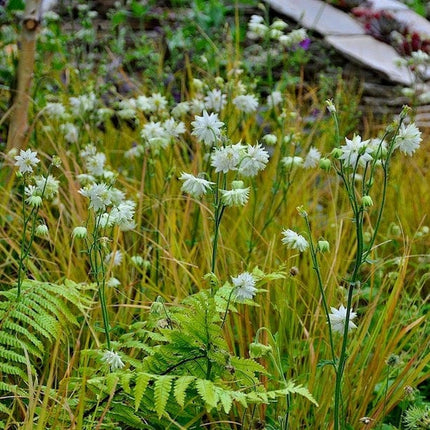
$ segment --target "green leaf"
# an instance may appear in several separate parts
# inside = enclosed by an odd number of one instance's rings
[[[155,407],[155,411],[157,412],[159,419],[164,414],[166,405],[170,394],[173,379],[176,377],[168,375],[163,375],[158,377],[155,383],[154,391]]]
[[[300,385],[296,385],[291,381],[289,381],[284,389],[277,390],[273,391],[267,393],[270,398],[276,398],[285,396],[289,394],[298,394],[304,397],[310,401],[317,406],[319,405],[307,388]]]
[[[186,389],[188,388],[190,384],[196,378],[193,376],[182,376],[178,378],[177,378],[175,382],[174,391],[174,395],[177,402],[181,407],[184,407],[186,393]]]
[[[135,403],[135,412],[139,409],[144,393],[147,387],[149,382],[152,378],[152,375],[151,375],[147,373],[138,373],[138,374],[136,378],[136,383],[134,391]]]
[[[217,392],[220,401],[226,414],[230,412],[232,405],[233,401],[231,393],[218,387]]]
[[[211,381],[202,379],[198,379],[196,383],[197,390],[201,397],[209,408],[211,409],[216,407],[218,402],[218,395],[214,385]]]
[[[113,373],[109,373],[106,378],[106,383],[107,389],[109,393],[113,393],[119,381],[119,378],[117,374]]]

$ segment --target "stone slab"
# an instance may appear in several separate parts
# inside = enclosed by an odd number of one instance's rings
[[[410,30],[415,31],[425,36],[430,37],[430,22],[420,15],[409,9],[404,10],[398,10],[393,12],[393,13],[397,20],[404,23],[408,26]]]
[[[414,79],[409,70],[405,67],[400,67],[396,65],[396,60],[401,58],[397,52],[391,46],[376,40],[372,37],[368,35],[328,35],[325,38],[328,43],[345,56],[353,61],[358,63],[363,66],[376,71],[384,75],[387,79],[400,84],[409,86],[413,84]]]
[[[376,10],[381,11],[383,10],[393,12],[391,11],[404,10],[408,10],[408,7],[403,3],[398,2],[400,1],[394,0],[371,0],[372,9]]]
[[[283,14],[293,19],[298,22],[304,27],[318,32],[323,35],[346,35],[364,35],[365,31],[360,24],[347,14],[330,5],[319,0],[267,0],[271,7],[279,13]]]

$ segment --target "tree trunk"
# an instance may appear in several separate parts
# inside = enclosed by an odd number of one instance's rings
[[[24,15],[21,35],[20,40],[20,47],[19,60],[17,74],[17,88],[12,107],[7,143],[7,151],[13,148],[20,149],[24,146],[28,124],[28,111],[31,98],[31,90],[33,77],[36,47],[36,38],[40,23],[41,17],[41,10],[42,0],[27,0]]]

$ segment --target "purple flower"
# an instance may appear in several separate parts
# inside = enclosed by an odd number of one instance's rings
[[[299,43],[299,47],[306,51],[307,50],[309,49],[311,42],[312,41],[308,38],[305,38]]]

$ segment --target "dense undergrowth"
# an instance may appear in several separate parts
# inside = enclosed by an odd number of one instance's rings
[[[339,79],[308,83],[303,78],[312,39],[301,29],[288,28],[256,5],[215,1],[171,4],[176,24],[171,26],[171,15],[157,15],[154,4],[134,1],[110,11],[109,48],[104,47],[94,32],[95,15],[85,4],[71,10],[74,31],[61,31],[62,18],[47,11],[39,41],[27,145],[23,151],[5,147],[8,113],[16,64],[17,25],[3,25],[1,120],[4,156],[1,164],[0,213],[0,427],[7,429],[161,429],[173,428],[319,429],[429,429],[429,269],[430,265],[428,136],[413,125],[413,111],[406,109],[384,122],[364,119],[358,109],[358,85]],[[166,41],[130,31],[130,15],[144,28],[156,17]]]

